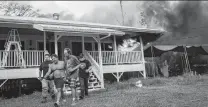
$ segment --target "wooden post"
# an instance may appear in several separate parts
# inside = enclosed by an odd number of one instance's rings
[[[154,74],[153,75],[155,78],[155,68],[154,63],[155,65],[154,61],[153,56],[154,58],[153,51],[153,45],[151,45],[151,49],[152,57],[152,61],[151,66],[152,64],[152,70],[151,70]]]
[[[58,55],[58,45],[57,40],[58,42],[57,36],[58,35],[54,34],[54,40],[55,50],[55,54]]]
[[[22,88],[21,89],[23,80],[19,80],[18,82],[18,86],[19,90],[18,88],[19,93],[18,91],[18,96],[21,96],[22,92],[21,94],[22,90],[21,92]]]
[[[144,68],[142,69],[144,69],[143,73],[145,80],[146,78],[146,73],[145,62],[144,55],[143,44],[142,37],[140,35],[140,39],[141,49],[142,59],[142,63]]]
[[[85,36],[82,36],[82,52],[83,54],[85,50],[84,37]]]
[[[103,74],[104,76],[103,71],[103,65],[102,61],[103,63],[102,58],[101,47],[101,43],[100,36],[99,35],[97,39],[98,41],[97,40],[98,44],[99,60],[100,69],[101,79],[101,87],[103,90],[104,86],[104,79]]]
[[[44,30],[44,54],[46,54],[46,32]]]
[[[113,38],[114,42],[114,47],[115,57],[116,67],[117,69],[118,65],[117,56],[117,51],[116,40],[116,36],[114,34],[114,40]],[[119,82],[119,73],[116,68],[117,77],[116,80],[117,78],[117,82]]]

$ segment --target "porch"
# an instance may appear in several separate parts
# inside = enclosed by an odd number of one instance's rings
[[[134,64],[138,64],[142,63],[142,60],[141,51],[130,51],[132,52],[126,51],[101,51],[102,57],[102,64],[105,65],[115,65]],[[40,50],[22,50],[24,60],[27,68],[35,67],[39,67],[39,66],[44,60],[44,51]],[[3,68],[2,63],[3,54],[6,53],[8,53],[8,56],[7,61],[4,67],[5,68],[16,68],[20,67],[18,60],[17,61],[18,57],[16,55],[20,53],[19,51],[11,50],[10,51],[0,50],[0,68]],[[86,51],[84,52],[87,56],[91,56],[87,58],[89,58],[93,60],[97,63],[99,63],[99,51]]]
[[[132,52],[124,51],[101,51],[102,58],[102,62],[104,71],[103,73],[123,72],[128,71],[132,71],[136,67],[138,71],[143,67],[139,67],[139,64],[142,64],[142,56],[141,51],[130,51]],[[31,68],[29,69],[36,68],[36,71],[38,71],[37,68],[44,60],[44,51],[38,50],[22,50],[23,56],[25,62],[26,68]],[[22,67],[19,64],[17,55],[21,52],[13,50],[10,51],[0,50],[0,67],[1,69],[6,68],[12,69]],[[96,66],[95,65],[99,67],[99,51],[85,51],[84,54],[91,62],[94,66]],[[3,55],[4,53],[8,53],[8,57],[5,66],[2,66]],[[27,77],[27,75],[24,76]]]
[[[90,88],[94,89],[101,88],[102,82],[102,75],[105,73],[112,73],[118,82],[124,72],[135,71],[139,71],[144,77],[144,68],[142,60],[142,53],[139,51],[126,52],[122,51],[101,51],[102,59],[102,69],[103,73],[101,73],[99,57],[99,51],[84,51],[84,54],[86,57],[91,63],[93,68],[90,74],[90,78],[89,87]],[[38,50],[22,50],[23,56],[25,62],[26,68],[22,68],[20,69],[21,66],[18,61],[16,55],[19,54],[19,51],[7,51],[1,50],[0,53],[0,60],[1,64],[0,69],[0,79],[7,79],[5,80],[12,79],[33,78],[37,78],[39,75],[39,70],[38,68],[40,64],[44,61],[44,51]],[[2,66],[3,55],[6,51],[8,54],[7,62],[6,62],[5,66]]]

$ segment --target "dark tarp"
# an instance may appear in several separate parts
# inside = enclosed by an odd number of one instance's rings
[[[155,47],[157,46],[152,46],[152,49],[151,48],[151,47],[150,47],[144,51],[144,56],[147,57],[152,57],[152,51],[153,49],[153,57],[157,57],[162,55],[163,53],[168,51],[181,52],[185,52],[184,46],[177,46],[176,48],[169,50],[161,50],[157,48]],[[208,52],[204,50],[208,50],[207,49],[201,46],[195,47],[197,46],[192,46],[190,47],[186,47],[186,50],[188,54],[196,55],[199,54],[204,55],[208,55]]]
[[[144,53],[144,57],[157,57],[160,56],[165,52],[167,51],[160,50],[154,47],[155,46],[151,46],[145,50]],[[152,55],[152,49],[153,51],[153,56]]]

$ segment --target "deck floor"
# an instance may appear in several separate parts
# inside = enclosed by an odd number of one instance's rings
[[[126,72],[139,71],[143,71],[145,69],[143,65],[144,64],[124,64],[120,65],[103,65],[103,72],[105,73],[109,73],[122,72]]]
[[[20,68],[22,69],[18,68],[20,69],[16,68],[18,69],[0,69],[0,80],[3,79],[13,79],[28,78],[37,78],[39,75],[39,69],[37,68]]]

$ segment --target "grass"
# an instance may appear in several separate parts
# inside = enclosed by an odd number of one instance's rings
[[[127,81],[124,81],[119,83],[105,84],[106,89],[101,91],[95,91],[90,93],[90,96],[81,101],[79,101],[75,107],[207,107],[208,103],[208,75],[202,76],[183,76],[168,78],[159,78],[149,79],[143,80],[145,79],[140,79],[144,86],[140,88],[135,86],[135,82],[139,80],[138,78],[134,78]],[[0,100],[0,105],[3,107],[53,107],[53,103],[51,100],[45,104],[40,104],[41,98],[41,92],[36,92],[31,95],[25,95],[18,98],[4,99]],[[61,107],[69,107],[71,103],[71,96],[67,97],[67,102],[62,104]]]

